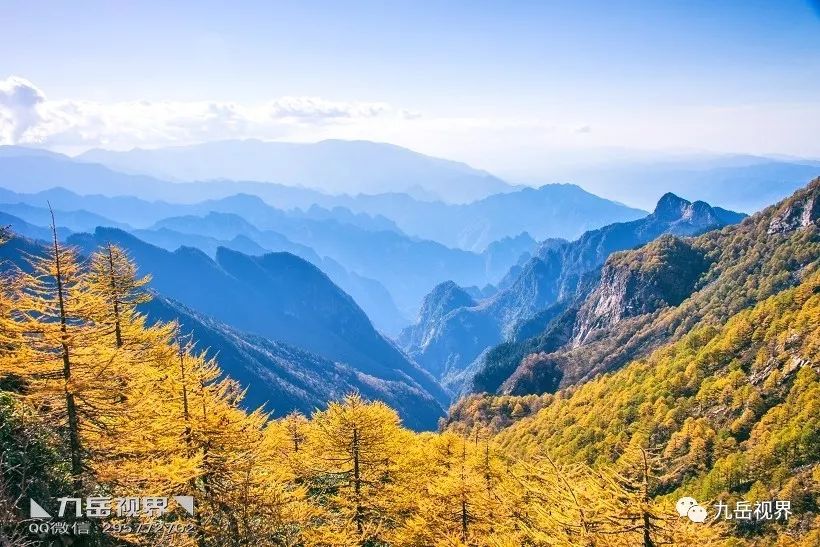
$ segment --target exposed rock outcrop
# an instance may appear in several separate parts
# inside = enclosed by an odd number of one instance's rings
[[[579,311],[572,340],[573,347],[581,345],[594,330],[611,326],[625,318],[646,314],[667,306],[676,306],[691,294],[700,276],[709,267],[703,251],[693,248],[689,243],[674,236],[663,236],[633,253],[620,253],[612,256],[603,267],[599,284],[586,300]]]
[[[811,194],[802,199],[796,201],[774,215],[769,224],[767,234],[784,234],[798,229],[807,227],[812,224],[816,224],[820,223],[820,197],[816,194]]]

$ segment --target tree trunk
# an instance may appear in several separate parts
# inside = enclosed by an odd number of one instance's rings
[[[114,271],[113,254],[110,242],[108,245],[108,250],[109,270],[111,287],[113,298],[113,308],[115,320],[115,331],[116,343],[118,348],[122,347],[123,343],[121,329],[121,325],[117,290]]]
[[[354,490],[356,502],[355,516],[355,520],[357,527],[358,534],[363,534],[363,508],[361,502],[361,487],[360,464],[360,443],[357,426],[353,427],[353,442],[352,446],[353,458]]]
[[[57,287],[59,309],[63,368],[64,390],[68,420],[69,446],[71,462],[71,472],[75,494],[79,494],[82,488],[82,469],[81,450],[79,436],[79,421],[74,396],[69,387],[71,372],[71,363],[68,343],[67,324],[64,294],[64,289],[59,247],[57,239],[56,227],[52,210],[52,222],[53,244],[56,271],[55,276]]]

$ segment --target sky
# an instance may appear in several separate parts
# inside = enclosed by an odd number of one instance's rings
[[[177,145],[232,138],[311,142],[327,138],[362,139],[389,142],[433,155],[459,160],[498,173],[534,178],[550,167],[617,155],[694,152],[771,154],[820,158],[820,8],[817,1],[537,1],[285,1],[189,2],[31,1],[3,0],[0,20],[0,143],[39,146],[72,154],[96,147],[120,149]]]

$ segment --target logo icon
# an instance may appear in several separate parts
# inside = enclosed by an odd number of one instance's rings
[[[193,516],[194,514],[194,500],[193,496],[172,496],[175,500],[186,512]]]
[[[676,509],[680,517],[688,517],[692,522],[699,523],[705,522],[707,518],[707,513],[706,509],[699,505],[695,499],[691,497],[683,497],[678,500],[676,504]]]
[[[50,514],[37,502],[33,499],[30,499],[30,517],[33,519],[48,519],[52,518]]]

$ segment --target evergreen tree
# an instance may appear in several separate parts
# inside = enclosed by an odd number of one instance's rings
[[[325,411],[318,412],[312,417],[308,440],[311,494],[324,510],[322,529],[328,543],[374,545],[387,540],[399,526],[396,511],[392,505],[397,498],[396,491],[402,487],[403,471],[398,464],[403,450],[410,446],[411,437],[401,426],[396,412],[382,402],[366,402],[357,394],[347,396],[341,403],[331,403]]]
[[[60,243],[52,224],[52,241],[46,254],[30,257],[31,272],[21,272],[19,279],[22,289],[15,300],[11,315],[15,323],[14,331],[21,333],[25,343],[13,358],[0,361],[3,368],[0,373],[19,378],[24,384],[23,394],[31,405],[40,411],[45,421],[60,431],[65,439],[75,495],[83,491],[83,483],[93,471],[89,457],[97,440],[110,434],[106,422],[117,413],[118,387],[122,385],[124,372],[111,352],[102,345],[103,329],[91,319],[102,303],[84,288],[82,269],[75,250]]]
[[[100,316],[95,318],[99,323],[108,327],[112,333],[116,347],[133,346],[141,343],[145,331],[143,318],[137,313],[137,306],[150,301],[150,295],[146,288],[150,280],[150,276],[137,277],[137,266],[120,247],[109,243],[91,255],[86,280],[89,286],[89,290],[105,303]]]

